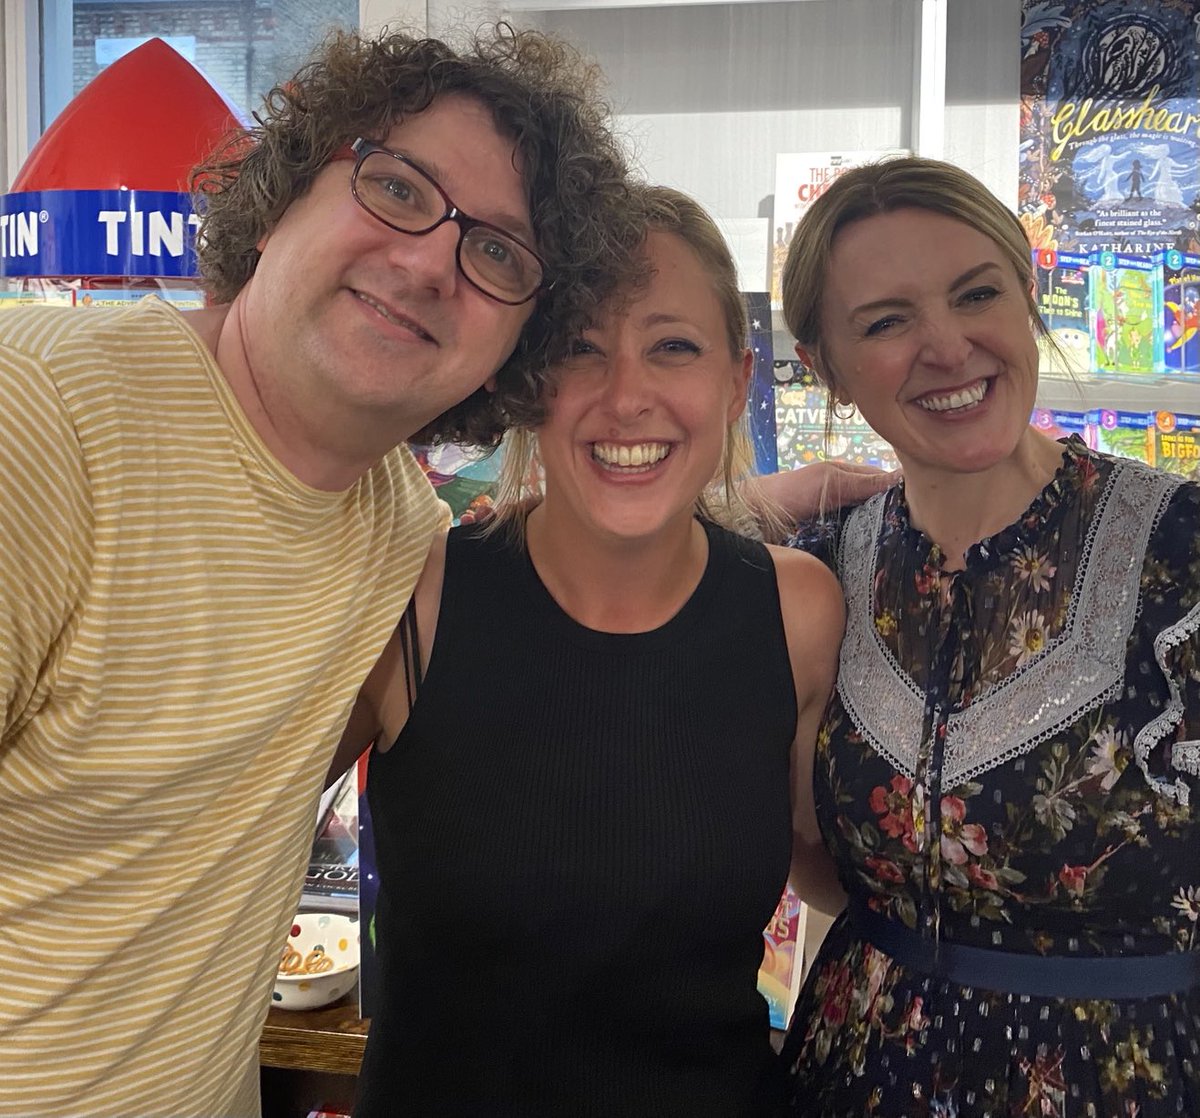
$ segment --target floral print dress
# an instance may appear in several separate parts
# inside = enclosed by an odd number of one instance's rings
[[[1125,956],[1200,951],[1200,833],[1196,816],[1200,763],[1200,552],[1200,488],[1128,461],[1094,455],[1077,437],[1065,442],[1062,467],[1018,522],[969,550],[964,571],[946,571],[938,547],[909,524],[902,486],[882,494],[851,514],[840,535],[839,570],[847,593],[848,617],[838,687],[819,735],[814,786],[820,825],[852,903],[915,930],[924,940],[1038,956]],[[792,1115],[1104,1118],[1200,1114],[1200,989],[1113,1001],[996,992],[907,969],[860,936],[845,913],[833,927],[810,971],[783,1050]]]

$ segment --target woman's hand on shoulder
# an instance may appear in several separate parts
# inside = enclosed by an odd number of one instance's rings
[[[829,510],[859,504],[897,483],[900,477],[899,472],[835,460],[829,460],[752,478],[743,486],[743,496],[756,511],[763,507],[773,509],[786,520],[797,523],[823,515]]]

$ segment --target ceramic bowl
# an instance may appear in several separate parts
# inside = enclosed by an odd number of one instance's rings
[[[283,950],[272,994],[272,1005],[287,1009],[310,1009],[330,1004],[346,994],[356,984],[360,957],[359,921],[343,914],[308,912],[296,916]]]

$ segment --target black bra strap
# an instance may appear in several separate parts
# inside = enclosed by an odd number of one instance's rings
[[[423,679],[423,670],[414,596],[410,601],[398,625],[404,664],[406,690],[409,712],[413,709],[419,688]]]

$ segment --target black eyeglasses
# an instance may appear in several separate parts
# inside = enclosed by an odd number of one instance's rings
[[[460,228],[456,253],[457,266],[465,278],[483,294],[506,305],[521,305],[547,287],[544,262],[534,251],[506,231],[463,213],[435,180],[405,157],[363,138],[357,138],[349,148],[356,161],[351,180],[352,193],[359,204],[376,219],[396,231],[412,235],[425,235],[451,220]]]

